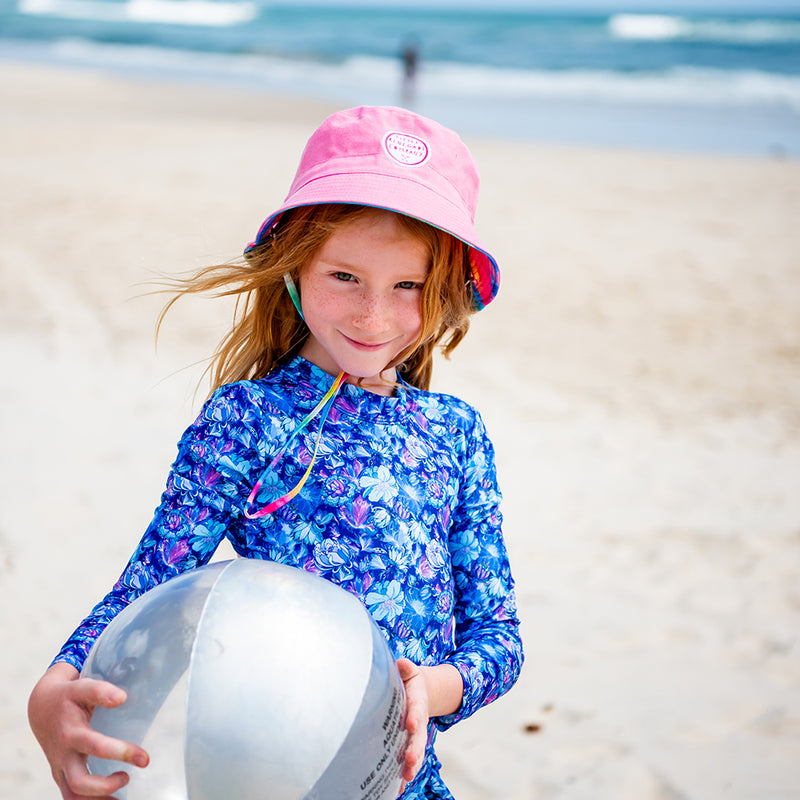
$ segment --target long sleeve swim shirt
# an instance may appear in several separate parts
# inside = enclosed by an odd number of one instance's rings
[[[162,581],[207,563],[225,536],[239,556],[264,559],[298,567],[333,581],[361,599],[385,635],[396,658],[405,657],[420,665],[452,664],[460,671],[465,689],[459,712],[430,720],[425,762],[414,782],[406,788],[404,798],[452,798],[441,777],[433,747],[436,734],[500,696],[516,682],[523,659],[513,582],[503,539],[493,449],[479,414],[462,400],[401,384],[390,398],[344,383],[332,407],[320,440],[317,461],[302,491],[288,504],[263,518],[249,519],[243,513],[248,495],[265,468],[332,384],[333,377],[297,356],[264,378],[225,385],[214,393],[182,437],[160,502],[152,521],[117,583],[75,631],[56,658],[80,668],[99,633],[124,606]],[[319,425],[317,418],[295,440],[264,482],[253,508],[258,508],[289,491],[300,479],[311,460]]]

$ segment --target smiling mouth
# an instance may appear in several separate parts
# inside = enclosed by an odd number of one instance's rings
[[[385,347],[391,342],[367,343],[355,340],[344,334],[341,335],[343,336],[351,346],[364,351],[375,351]]]

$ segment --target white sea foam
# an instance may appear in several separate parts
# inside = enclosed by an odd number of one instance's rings
[[[257,14],[257,5],[252,2],[221,2],[209,0],[129,0],[126,4],[131,19],[150,22],[220,26],[243,24],[254,19]]]
[[[746,21],[712,20],[695,22],[692,27],[693,36],[711,41],[726,41],[730,43],[747,44],[757,44],[800,43],[800,22],[792,20],[779,20],[758,19]]]
[[[625,39],[638,39],[657,40],[674,38],[684,35],[690,31],[690,26],[688,22],[680,17],[665,15],[643,14],[621,14],[614,15],[609,19],[608,26],[614,36]]]
[[[104,0],[19,0],[18,11],[23,14],[108,22],[139,22],[220,27],[242,24],[254,20],[258,11],[256,4],[247,0],[228,2],[217,2],[213,0],[128,0],[124,2],[108,2]]]
[[[423,78],[428,91],[438,94],[499,96],[524,98],[529,97],[597,100],[619,102],[724,106],[763,105],[780,105],[800,111],[800,77],[753,71],[737,71],[683,67],[677,67],[661,72],[620,72],[604,70],[571,70],[555,71],[515,70],[440,63],[428,64]]]
[[[733,44],[764,44],[800,42],[800,22],[788,19],[762,18],[737,20],[711,17],[691,19],[672,15],[619,13],[611,16],[608,21],[608,29],[614,38],[630,40],[661,40],[682,39]]]

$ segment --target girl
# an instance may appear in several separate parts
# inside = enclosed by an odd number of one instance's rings
[[[30,696],[30,719],[64,798],[107,796],[126,784],[128,775],[91,776],[86,769],[87,753],[146,767],[148,756],[140,747],[96,734],[88,725],[94,708],[121,705],[125,693],[110,684],[78,678],[93,641],[121,608],[158,583],[207,562],[224,536],[240,556],[278,561],[318,573],[360,597],[391,643],[406,690],[408,741],[403,776],[407,798],[449,798],[433,748],[435,735],[507,691],[517,679],[523,657],[512,581],[502,534],[492,447],[478,413],[459,399],[429,392],[434,347],[449,355],[467,332],[470,314],[488,304],[497,293],[499,270],[473,230],[479,176],[469,152],[455,133],[408,111],[391,108],[359,108],[331,115],[310,138],[285,204],[266,220],[241,263],[209,268],[188,281],[180,293],[212,291],[241,297],[233,325],[211,364],[214,392],[182,439],[156,514],[118,582],[71,636]]]

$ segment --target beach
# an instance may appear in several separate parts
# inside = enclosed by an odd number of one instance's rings
[[[527,661],[513,692],[438,738],[444,775],[458,800],[789,800],[800,797],[800,176],[798,160],[540,144],[465,136],[482,170],[477,228],[502,267],[499,299],[478,316],[451,361],[437,363],[433,386],[477,405],[494,440],[504,501],[505,533],[515,578]],[[0,797],[41,800],[59,795],[25,718],[28,693],[66,637],[115,581],[152,516],[180,435],[199,411],[207,389],[196,385],[233,309],[226,301],[192,299],[169,312],[156,349],[153,328],[166,297],[152,293],[156,280],[237,256],[284,196],[306,138],[332,107],[288,97],[0,62],[0,267],[2,494],[0,505],[0,635],[5,645],[0,672]]]

